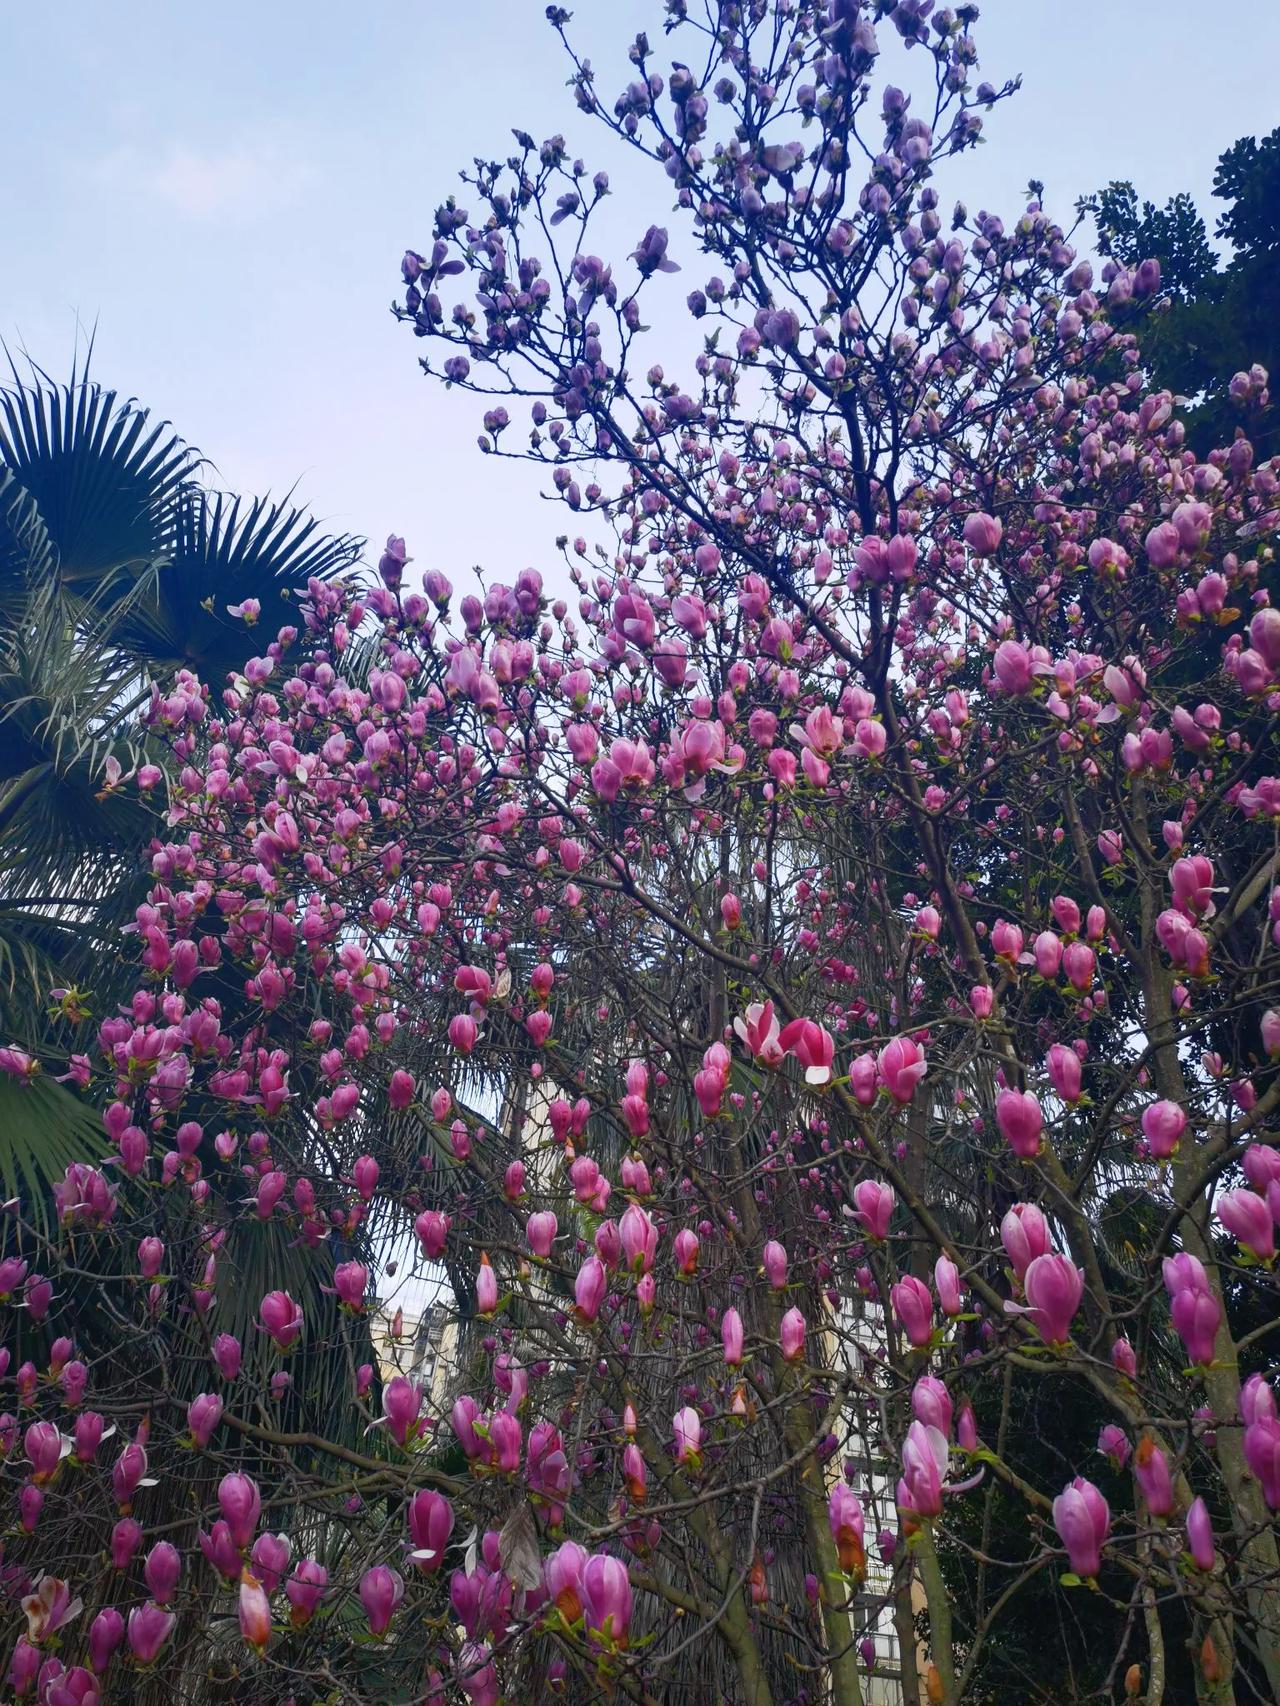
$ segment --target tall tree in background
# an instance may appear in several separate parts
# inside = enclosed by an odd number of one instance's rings
[[[1185,191],[1161,206],[1141,200],[1132,182],[1114,181],[1083,205],[1095,217],[1101,250],[1131,265],[1148,256],[1160,260],[1163,288],[1170,294],[1166,310],[1144,322],[1139,341],[1154,381],[1191,400],[1187,426],[1198,451],[1227,440],[1242,417],[1228,393],[1233,376],[1259,363],[1274,375],[1280,356],[1280,127],[1262,139],[1241,138],[1220,157],[1214,179],[1213,195],[1228,204],[1214,225],[1214,236],[1229,245],[1225,259],[1209,238],[1205,218]],[[1272,454],[1280,442],[1274,419],[1246,422],[1259,455]]]

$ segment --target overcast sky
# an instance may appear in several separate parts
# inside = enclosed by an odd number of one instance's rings
[[[703,275],[670,214],[670,191],[576,113],[542,0],[400,4],[369,0],[221,0],[215,8],[152,0],[51,0],[43,6],[6,7],[0,26],[0,136],[8,213],[0,229],[0,335],[57,375],[68,373],[78,334],[96,324],[96,374],[168,418],[216,464],[218,480],[232,490],[279,492],[290,486],[332,526],[379,538],[405,533],[418,570],[438,566],[460,584],[473,564],[506,581],[529,563],[553,572],[563,512],[540,501],[531,472],[482,460],[475,447],[477,404],[420,376],[417,341],[388,314],[403,249],[429,245],[431,212],[475,154],[504,154],[516,123],[540,137],[558,131],[616,186],[610,226],[618,262],[650,222],[671,224],[676,257],[695,261],[672,285],[680,295]],[[1235,138],[1280,124],[1274,69],[1280,61],[1280,4],[1248,0],[1220,12],[1193,0],[987,0],[976,30],[983,76],[996,83],[1021,72],[1024,91],[987,120],[988,143],[964,162],[964,199],[1016,218],[1029,177],[1046,182],[1046,206],[1065,221],[1078,195],[1125,176],[1156,201],[1188,188],[1208,213],[1214,161]],[[661,0],[577,0],[575,26],[610,98],[627,81],[626,45],[637,27],[647,26],[661,57]]]

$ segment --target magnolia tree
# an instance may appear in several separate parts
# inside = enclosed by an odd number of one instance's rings
[[[1280,1425],[1274,1388],[1279,1018],[1280,616],[1271,605],[1280,470],[1256,464],[1244,430],[1269,399],[1260,369],[1233,383],[1242,431],[1202,463],[1186,450],[1173,399],[1145,387],[1131,327],[1160,304],[1157,267],[1091,269],[1034,201],[1011,227],[938,195],[1003,91],[977,82],[972,6],[772,0],[697,9],[668,0],[664,62],[641,37],[615,103],[568,44],[578,105],[663,169],[689,240],[653,226],[612,266],[590,247],[606,184],[552,140],[478,169],[404,266],[404,307],[435,374],[483,398],[483,450],[538,460],[586,532],[564,544],[579,600],[550,602],[536,571],[458,601],[437,572],[410,591],[404,542],[390,540],[373,590],[311,585],[286,629],[225,686],[181,678],[145,714],[152,758],[107,786],[166,790],[168,830],[138,922],[139,989],[127,1012],[90,1016],[80,991],[58,992],[69,1058],[3,1057],[8,1072],[66,1074],[103,1108],[103,1163],[71,1166],[55,1207],[11,1202],[3,1225],[5,1570],[11,1695],[51,1703],[208,1696],[285,1701],[714,1700],[745,1706],[880,1700],[888,1632],[903,1700],[1052,1699],[1069,1698],[1242,1701],[1280,1697]],[[460,1322],[455,1367],[431,1388],[376,1370],[367,1318],[409,1238]],[[646,295],[678,262],[706,342],[682,381],[640,362]],[[1058,1672],[1016,1670],[1005,1632],[1030,1603]]]

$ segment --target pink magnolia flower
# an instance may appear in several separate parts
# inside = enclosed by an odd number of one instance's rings
[[[788,1257],[785,1248],[775,1240],[770,1240],[764,1245],[763,1256],[763,1267],[772,1289],[781,1290],[787,1285]]]
[[[99,1674],[105,1671],[124,1638],[125,1632],[124,1618],[115,1607],[106,1607],[94,1618],[89,1630],[89,1644],[90,1662],[94,1671]]]
[[[268,1595],[276,1593],[292,1554],[292,1544],[285,1534],[265,1532],[257,1538],[251,1552],[251,1567]]]
[[[1034,679],[1031,657],[1024,645],[1017,640],[1005,640],[996,649],[993,660],[993,673],[999,690],[1012,697],[1023,696],[1030,692]]]
[[[803,1358],[805,1347],[806,1323],[803,1312],[797,1307],[793,1307],[784,1314],[780,1326],[780,1340],[782,1355],[788,1362],[798,1362]]]
[[[1141,1126],[1150,1154],[1157,1159],[1167,1159],[1175,1152],[1187,1125],[1187,1117],[1184,1111],[1178,1104],[1168,1100],[1160,1100],[1145,1107],[1141,1119]]]
[[[597,1553],[589,1557],[582,1570],[581,1591],[585,1624],[588,1631],[608,1644],[621,1649],[627,1647],[632,1613],[632,1592],[627,1565],[609,1554]]]
[[[681,1228],[676,1234],[673,1240],[673,1258],[677,1272],[684,1277],[690,1278],[697,1272],[700,1252],[700,1243],[695,1233],[687,1228]]]
[[[1062,964],[1063,952],[1063,943],[1056,932],[1047,930],[1038,934],[1032,947],[1037,973],[1048,981],[1054,981]]]
[[[792,1053],[804,1068],[806,1082],[815,1086],[825,1085],[831,1081],[834,1055],[834,1039],[825,1028],[811,1020],[800,1018],[792,1021],[782,1029],[777,1042],[784,1053]]]
[[[23,1636],[19,1636],[12,1652],[8,1674],[8,1683],[20,1699],[29,1695],[35,1690],[42,1668],[42,1657],[40,1651]]]
[[[1062,968],[1072,989],[1083,994],[1092,988],[1096,963],[1096,956],[1093,949],[1086,943],[1078,940],[1067,944],[1063,953]]]
[[[933,1331],[933,1300],[926,1285],[914,1276],[906,1275],[891,1288],[890,1299],[893,1311],[913,1347],[922,1348],[928,1345]]]
[[[80,1614],[83,1608],[81,1599],[73,1596],[68,1582],[50,1575],[42,1575],[38,1579],[32,1591],[21,1600],[21,1609],[28,1619],[27,1639],[32,1646],[39,1647]]]
[[[479,1270],[476,1281],[475,1292],[477,1313],[482,1316],[492,1315],[497,1310],[499,1299],[499,1288],[496,1274],[490,1262],[487,1252],[481,1252]]]
[[[476,1429],[476,1422],[481,1419],[480,1406],[472,1395],[464,1392],[455,1401],[450,1412],[450,1424],[469,1462],[474,1462],[484,1457],[488,1443]]]
[[[623,1214],[619,1229],[627,1270],[633,1273],[646,1273],[653,1267],[658,1237],[657,1228],[648,1212],[638,1204],[631,1204]]]
[[[1208,1290],[1186,1285],[1172,1293],[1171,1316],[1175,1328],[1185,1345],[1192,1365],[1206,1367],[1213,1363],[1216,1334],[1222,1318],[1222,1309],[1218,1301]]]
[[[1031,1092],[1005,1089],[998,1094],[996,1102],[996,1121],[1001,1134],[1009,1144],[1015,1155],[1024,1159],[1033,1158],[1039,1151],[1043,1126],[1043,1117],[1038,1100]]]
[[[896,1195],[891,1187],[871,1179],[864,1179],[856,1185],[853,1193],[857,1219],[871,1238],[881,1242],[888,1237],[890,1223],[896,1203]]]
[[[134,1495],[140,1486],[155,1484],[147,1473],[149,1465],[145,1448],[136,1440],[124,1447],[112,1470],[112,1487],[115,1498],[122,1511],[127,1513]]]
[[[557,1234],[558,1226],[557,1218],[553,1211],[540,1211],[529,1216],[526,1226],[526,1235],[530,1250],[536,1256],[545,1259],[549,1258]]]
[[[922,1050],[914,1040],[907,1036],[900,1036],[891,1040],[879,1053],[878,1064],[880,1075],[893,1100],[904,1107],[912,1101],[917,1086],[926,1076],[927,1064]]]
[[[843,719],[832,712],[828,706],[822,705],[810,710],[803,725],[792,724],[789,731],[793,739],[803,748],[811,751],[820,758],[829,759],[837,753],[844,739],[844,728]]]
[[[1053,1501],[1052,1512],[1054,1524],[1067,1551],[1072,1571],[1086,1581],[1095,1578],[1101,1570],[1101,1550],[1108,1536],[1110,1525],[1110,1510],[1102,1495],[1089,1480],[1076,1476]]]
[[[1135,1379],[1137,1374],[1137,1358],[1132,1346],[1127,1339],[1121,1336],[1113,1344],[1110,1355],[1112,1365],[1118,1373],[1131,1380]]]
[[[1097,1448],[1099,1452],[1106,1456],[1117,1471],[1122,1471],[1131,1456],[1132,1448],[1128,1437],[1122,1428],[1116,1424],[1107,1424],[1100,1430]]]
[[[996,957],[1007,966],[1015,966],[1021,959],[1024,948],[1024,935],[1021,929],[1007,920],[1000,918],[992,928],[991,937],[991,944]]]
[[[1080,1056],[1074,1048],[1063,1044],[1055,1043],[1049,1048],[1046,1058],[1046,1067],[1055,1091],[1064,1102],[1073,1105],[1080,1100],[1082,1084],[1082,1064]]]
[[[479,1036],[479,1028],[474,1018],[467,1014],[456,1014],[450,1019],[447,1031],[451,1046],[462,1055],[468,1056],[472,1053]]]
[[[1023,1279],[1028,1311],[1034,1318],[1037,1330],[1048,1345],[1064,1344],[1069,1339],[1071,1326],[1083,1294],[1083,1274],[1068,1257],[1054,1254],[1036,1256],[1027,1269]]]
[[[1261,1374],[1255,1373],[1246,1380],[1242,1387],[1239,1402],[1240,1419],[1247,1427],[1258,1420],[1277,1420],[1277,1404],[1273,1389]]]
[[[1207,1291],[1209,1287],[1207,1275],[1202,1263],[1190,1251],[1180,1251],[1176,1256],[1165,1258],[1162,1263],[1162,1274],[1166,1289],[1170,1297],[1183,1290]]]
[[[742,1363],[744,1351],[744,1340],[742,1320],[736,1308],[730,1307],[724,1313],[721,1323],[721,1331],[725,1362],[730,1367],[737,1367]]]
[[[975,1414],[971,1402],[966,1398],[961,1401],[956,1420],[956,1444],[961,1451],[971,1453],[977,1451],[979,1441]]]
[[[1172,1481],[1167,1457],[1150,1435],[1144,1435],[1133,1456],[1133,1471],[1152,1516],[1159,1518],[1170,1516],[1174,1504]]]
[[[220,1334],[213,1341],[212,1351],[215,1364],[221,1377],[228,1382],[234,1381],[240,1373],[242,1357],[242,1350],[239,1340],[230,1334]]]
[[[415,1494],[408,1507],[407,1522],[412,1549],[408,1555],[422,1573],[434,1573],[440,1566],[455,1523],[453,1507],[445,1497],[432,1489],[423,1489]]]
[[[142,1541],[142,1529],[135,1519],[128,1517],[120,1519],[113,1527],[110,1544],[112,1567],[117,1571],[124,1571],[128,1568]]]
[[[382,1395],[385,1421],[392,1437],[403,1447],[418,1434],[421,1409],[424,1395],[421,1386],[404,1376],[396,1375],[385,1384]]]
[[[953,1408],[951,1397],[944,1383],[931,1375],[923,1375],[914,1383],[911,1396],[912,1412],[916,1419],[938,1429],[943,1435],[949,1438],[951,1431]]]
[[[141,1666],[147,1666],[155,1662],[162,1648],[170,1637],[178,1621],[175,1615],[150,1602],[130,1610],[127,1623],[127,1639],[130,1650]]]
[[[367,1570],[362,1577],[359,1586],[359,1596],[365,1611],[370,1634],[377,1638],[385,1634],[404,1594],[404,1582],[398,1572],[385,1565],[376,1565]]]
[[[355,1261],[338,1264],[334,1271],[334,1290],[341,1304],[353,1313],[361,1313],[364,1308],[365,1294],[368,1284],[368,1269],[365,1264]]]
[[[870,1053],[856,1055],[850,1063],[848,1073],[849,1083],[853,1096],[860,1106],[869,1107],[875,1103],[879,1082],[879,1074],[875,1056]]]
[[[1223,1228],[1259,1261],[1269,1265],[1276,1255],[1275,1224],[1266,1200],[1247,1188],[1225,1193],[1216,1200],[1215,1213]]]
[[[415,1233],[428,1259],[437,1260],[443,1254],[451,1222],[449,1215],[433,1210],[426,1210],[417,1216],[415,1223]]]
[[[587,1561],[586,1551],[575,1542],[569,1541],[563,1543],[544,1560],[543,1575],[548,1597],[570,1624],[574,1623],[582,1614],[582,1574]]]
[[[841,1570],[856,1583],[860,1583],[866,1574],[865,1519],[861,1503],[848,1485],[838,1481],[829,1496],[828,1515],[831,1534],[836,1543]]]
[[[976,556],[991,557],[998,548],[1003,534],[1003,524],[999,519],[983,512],[971,512],[965,519],[963,526],[963,538]]]
[[[934,1271],[935,1285],[943,1314],[949,1317],[955,1317],[963,1311],[963,1303],[959,1270],[952,1259],[944,1254],[936,1259]]]
[[[1019,1203],[1012,1206],[1006,1213],[1001,1222],[1001,1240],[1018,1280],[1023,1283],[1030,1264],[1037,1258],[1048,1253],[1051,1247],[1048,1226],[1039,1208],[1032,1204]]]
[[[695,1073],[693,1081],[694,1093],[704,1117],[713,1118],[720,1112],[727,1087],[727,1078],[719,1068],[704,1067]]]
[[[647,1497],[647,1467],[642,1453],[632,1440],[624,1448],[622,1458],[622,1470],[631,1503],[636,1506],[644,1505]]]
[[[598,1256],[592,1255],[585,1260],[579,1270],[575,1284],[575,1299],[578,1316],[585,1322],[590,1323],[596,1320],[607,1289],[608,1278],[605,1266]]]
[[[181,1577],[182,1561],[177,1549],[168,1541],[160,1541],[148,1552],[143,1569],[144,1579],[153,1599],[160,1605],[168,1605]]]
[[[242,1639],[260,1655],[265,1651],[272,1635],[272,1614],[268,1595],[258,1578],[247,1567],[241,1574],[238,1602],[238,1621]]]
[[[66,1440],[54,1422],[40,1421],[31,1424],[26,1430],[23,1439],[25,1452],[31,1466],[33,1482],[37,1485],[46,1484],[52,1480],[63,1458],[70,1451],[70,1442]]]
[[[920,1519],[929,1519],[940,1514],[942,1507],[942,1493],[950,1451],[945,1436],[936,1428],[915,1419],[910,1425],[902,1449],[903,1473],[897,1487],[897,1502],[901,1510]]]
[[[279,1290],[267,1293],[261,1301],[259,1316],[261,1328],[266,1332],[281,1351],[289,1350],[300,1336],[303,1329],[304,1320],[302,1311],[286,1291]]]
[[[328,1570],[313,1559],[303,1558],[295,1565],[293,1573],[283,1588],[290,1607],[290,1622],[295,1629],[302,1629],[313,1617],[328,1584]]]
[[[1188,1508],[1186,1520],[1188,1550],[1197,1569],[1207,1573],[1213,1569],[1215,1560],[1215,1548],[1211,1518],[1203,1497],[1196,1497]]]
[[[677,1462],[696,1470],[700,1463],[701,1431],[701,1419],[696,1409],[691,1406],[683,1406],[673,1417],[673,1430]]]
[[[1280,1509],[1280,1423],[1275,1416],[1263,1414],[1249,1423],[1244,1430],[1243,1443],[1245,1457],[1251,1472],[1261,1485],[1265,1501],[1271,1510]]]
[[[219,1508],[233,1543],[241,1550],[247,1549],[252,1542],[261,1508],[261,1496],[256,1482],[250,1476],[240,1473],[230,1473],[219,1482],[218,1495]]]
[[[856,757],[875,761],[880,759],[886,750],[888,735],[884,724],[876,718],[865,717],[859,719],[855,726],[852,750]]]
[[[222,1399],[214,1394],[199,1394],[191,1403],[188,1409],[188,1424],[193,1442],[201,1449],[206,1448],[221,1419],[224,1407]]]

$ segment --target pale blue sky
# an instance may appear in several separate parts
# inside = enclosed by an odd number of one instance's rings
[[[651,221],[677,229],[667,189],[576,114],[542,0],[400,4],[382,0],[234,0],[198,7],[156,0],[49,0],[41,6],[9,4],[0,23],[0,157],[5,163],[6,216],[0,229],[0,334],[59,375],[69,370],[77,324],[97,324],[97,375],[166,415],[214,461],[225,486],[254,492],[291,486],[333,526],[368,534],[405,533],[418,570],[438,566],[462,583],[472,563],[507,581],[528,563],[552,571],[563,512],[539,502],[532,475],[479,457],[476,404],[419,376],[416,341],[388,315],[403,248],[428,244],[431,211],[473,155],[504,152],[515,123],[540,137],[558,130],[616,185],[610,220],[618,260]],[[1187,187],[1207,209],[1214,160],[1236,137],[1280,124],[1273,69],[1280,60],[1280,3],[1246,0],[1218,11],[1192,0],[987,0],[977,30],[983,75],[995,83],[1021,71],[1024,91],[988,119],[988,144],[964,163],[964,199],[1016,217],[1029,176],[1047,182],[1046,204],[1065,220],[1078,194],[1127,176],[1156,200]],[[575,25],[610,95],[627,80],[626,43],[642,24],[660,49],[661,0],[577,0]],[[696,262],[671,283],[679,296],[702,276]]]

